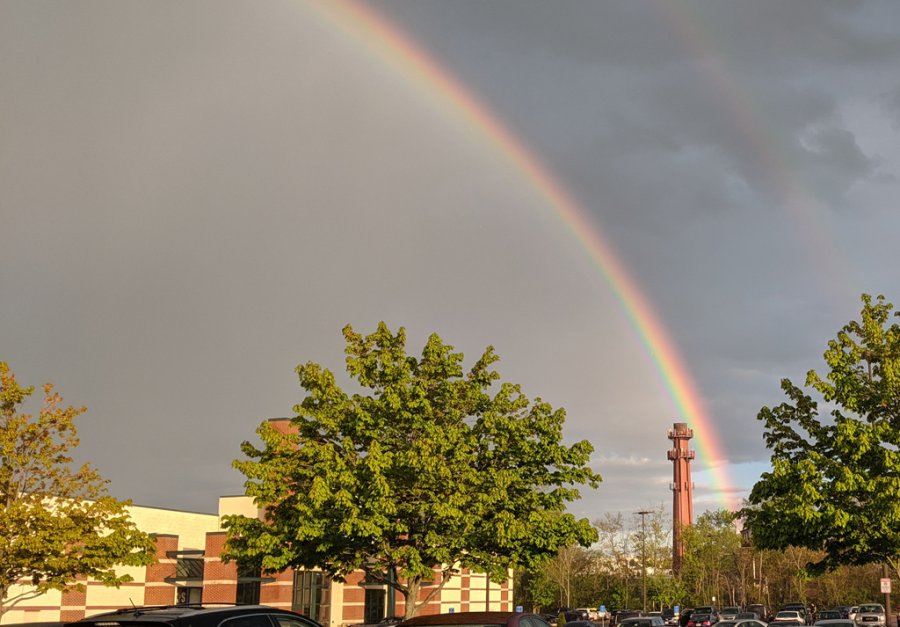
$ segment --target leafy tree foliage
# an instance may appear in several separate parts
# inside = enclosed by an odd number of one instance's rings
[[[818,393],[831,409],[829,419],[820,419],[817,401],[786,378],[781,386],[789,400],[773,408],[764,407],[757,416],[765,425],[765,440],[772,453],[772,471],[765,473],[750,494],[748,506],[740,511],[757,547],[782,550],[791,545],[823,552],[807,566],[811,574],[822,573],[843,564],[889,563],[900,575],[900,387],[900,325],[890,324],[892,307],[881,295],[875,300],[864,294],[860,320],[848,322],[829,344],[824,356],[829,372],[823,377],[811,369],[806,377],[806,386]]]
[[[466,374],[462,368],[463,356],[433,334],[418,358],[407,356],[405,330],[392,333],[382,322],[374,334],[363,336],[345,326],[347,372],[362,387],[362,393],[345,393],[329,370],[310,362],[296,369],[306,396],[296,408],[290,434],[263,423],[257,432],[265,446],[261,449],[245,441],[241,450],[248,457],[233,464],[247,477],[246,490],[264,512],[260,520],[233,515],[224,521],[229,534],[226,556],[273,572],[290,567],[318,567],[338,581],[355,570],[364,570],[369,580],[392,586],[407,598],[406,615],[411,616],[462,567],[488,573],[494,581],[506,581],[509,568],[536,563],[575,543],[589,545],[597,535],[586,519],[578,520],[564,511],[567,502],[579,498],[578,485],[596,486],[600,479],[587,465],[592,448],[586,440],[567,447],[561,442],[565,412],[537,399],[531,403],[516,384],[498,383],[499,375],[490,367],[498,358],[489,347]],[[428,596],[418,604],[420,586],[436,578],[435,569],[441,570]]]
[[[76,469],[71,466],[70,451],[79,444],[73,420],[86,408],[63,407],[61,396],[49,384],[45,385],[43,407],[37,416],[20,413],[21,406],[34,391],[33,387],[21,388],[6,362],[0,362],[0,616],[22,600],[34,598],[52,589],[80,588],[75,578],[87,576],[108,585],[116,586],[131,579],[128,575],[118,576],[113,568],[117,565],[143,565],[153,562],[154,542],[148,535],[137,530],[127,514],[126,504],[106,495],[106,483],[94,468],[86,464]]]
[[[685,555],[682,571],[682,579],[692,599],[696,599],[698,603],[710,604],[715,596],[719,604],[734,604],[738,601],[728,593],[737,588],[733,575],[737,573],[735,557],[740,552],[740,537],[734,524],[733,514],[729,510],[706,511],[698,517],[694,524],[684,529]]]

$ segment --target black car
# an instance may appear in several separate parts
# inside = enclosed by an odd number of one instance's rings
[[[641,617],[643,616],[643,612],[641,610],[619,609],[615,614],[614,620],[614,624],[618,625],[623,621],[630,618]]]
[[[260,605],[186,605],[164,606],[131,607],[94,615],[69,624],[74,626],[119,627],[323,627],[319,623],[305,616],[288,611]]]

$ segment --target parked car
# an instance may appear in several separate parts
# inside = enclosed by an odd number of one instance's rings
[[[666,626],[673,627],[678,624],[678,620],[679,616],[675,612],[673,608],[669,608],[662,610],[661,615]]]
[[[400,627],[455,627],[466,626],[489,627],[550,627],[541,615],[527,613],[490,611],[478,611],[425,615],[417,616],[400,623]]]
[[[661,616],[643,616],[639,617],[634,617],[625,619],[618,623],[618,627],[664,627],[664,623]]]
[[[692,615],[695,610],[691,608],[682,608],[679,619],[679,627],[686,627]]]
[[[848,614],[847,618],[850,620],[855,622],[855,618],[857,613],[858,613],[859,607],[857,606],[851,606],[848,612]]]
[[[720,621],[729,621],[734,620],[741,611],[740,607],[733,606],[729,606],[723,608],[719,613]]]
[[[721,621],[715,625],[717,627],[767,627],[766,623],[764,623],[755,618],[755,614],[753,614],[754,617],[742,619],[737,619],[726,621]]]
[[[305,616],[285,610],[259,605],[230,605],[226,606],[178,605],[174,606],[130,607],[94,615],[69,624],[74,626],[119,627],[323,627],[319,623]]]
[[[614,613],[614,625],[620,625],[622,621],[630,618],[639,617],[643,616],[643,612],[640,610],[621,609]]]
[[[701,612],[699,607],[692,615],[687,624],[687,627],[710,627],[715,623],[711,614]]]
[[[798,610],[783,610],[776,613],[776,614],[772,622],[777,623],[781,623],[790,622],[798,624],[805,624],[805,618]]]
[[[586,620],[591,621],[599,620],[599,614],[597,608],[576,608],[575,611],[586,616]]]
[[[815,625],[819,623],[819,622],[827,620],[841,619],[845,618],[841,610],[836,608],[832,609],[821,610],[818,614]]]
[[[765,605],[761,604],[751,604],[746,607],[748,612],[752,612],[756,614],[759,620],[765,622],[769,622],[769,614],[768,609]]]
[[[858,627],[885,627],[885,608],[880,604],[861,604],[855,616],[854,621]]]
[[[716,606],[699,606],[694,609],[694,613],[705,614],[709,615],[710,624],[716,624],[720,619]]]
[[[805,623],[807,622],[808,614],[807,606],[803,603],[796,602],[786,604],[780,609],[783,611],[797,611]]]

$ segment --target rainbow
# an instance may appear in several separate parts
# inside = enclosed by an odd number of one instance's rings
[[[521,140],[514,136],[471,92],[439,65],[407,35],[370,8],[355,0],[323,0],[309,5],[333,27],[362,43],[385,63],[420,89],[424,89],[450,114],[461,119],[516,168],[530,185],[558,215],[570,235],[576,239],[609,285],[661,377],[663,385],[681,416],[695,431],[698,459],[705,463],[712,477],[712,487],[724,507],[733,507],[731,483],[726,466],[717,456],[722,449],[713,420],[706,411],[701,397],[678,351],[651,305],[616,254],[613,247],[591,221],[588,214],[568,192],[557,178]]]
[[[802,180],[794,166],[788,160],[773,129],[766,122],[758,107],[753,106],[754,94],[735,79],[735,72],[729,70],[727,60],[722,52],[727,48],[715,41],[713,29],[703,24],[703,16],[697,8],[683,2],[659,2],[649,4],[658,10],[680,43],[691,53],[705,62],[700,65],[705,85],[711,90],[713,98],[726,112],[773,191],[779,196],[786,215],[792,219],[797,233],[796,243],[807,250],[807,256],[817,265],[812,277],[819,281],[823,292],[832,294],[833,302],[854,303],[858,301],[859,292],[850,287],[862,284],[861,278],[852,271],[853,264],[847,262],[847,254],[837,250],[838,239],[833,233],[834,227],[829,224],[830,211],[812,193],[813,186]]]

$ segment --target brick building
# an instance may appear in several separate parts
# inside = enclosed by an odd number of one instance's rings
[[[229,514],[256,516],[258,512],[248,496],[220,497],[218,514],[207,514],[134,506],[130,508],[131,518],[140,529],[156,535],[158,563],[145,567],[121,568],[134,579],[118,588],[108,588],[97,582],[85,581],[85,592],[61,593],[55,591],[16,605],[0,619],[0,624],[76,620],[85,616],[121,607],[183,603],[215,602],[258,603],[300,612],[317,620],[327,627],[341,627],[376,622],[385,616],[403,614],[403,597],[397,594],[394,609],[386,606],[391,596],[385,587],[364,583],[362,573],[354,573],[343,583],[331,581],[315,570],[286,571],[270,577],[261,577],[259,573],[240,573],[235,563],[223,563],[220,558],[226,535],[220,524],[220,517]],[[501,585],[490,583],[483,574],[464,572],[451,581],[431,603],[419,613],[428,614],[488,609],[508,611],[512,609],[512,578]],[[422,598],[429,592],[424,588]]]

